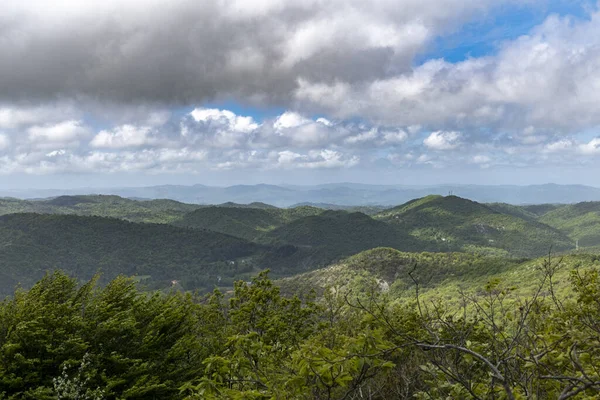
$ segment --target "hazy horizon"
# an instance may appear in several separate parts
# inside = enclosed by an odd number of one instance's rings
[[[467,183],[447,182],[435,184],[430,184],[376,183],[344,181],[331,181],[333,182],[315,183],[307,183],[301,184],[281,182],[238,183],[220,184],[210,184],[199,182],[178,183],[168,182],[161,182],[157,183],[151,182],[147,184],[131,182],[131,184],[123,184],[117,185],[108,183],[104,185],[90,185],[70,186],[66,187],[58,185],[30,186],[0,187],[0,191],[25,191],[29,190],[52,191],[77,191],[90,190],[89,194],[94,194],[93,190],[98,189],[146,188],[166,186],[179,186],[184,187],[203,186],[213,188],[226,188],[240,186],[268,186],[310,188],[333,186],[352,186],[357,185],[377,187],[416,188],[455,187],[487,187],[491,188],[498,187],[520,187],[524,188],[528,187],[545,186],[577,186],[595,188],[600,189],[600,185],[591,185],[580,183],[567,183],[543,182],[530,184],[472,183]]]

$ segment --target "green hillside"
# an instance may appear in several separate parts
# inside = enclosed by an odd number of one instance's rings
[[[343,205],[327,203],[319,203],[303,202],[295,204],[291,207],[310,206],[330,210],[341,210],[349,212],[360,212],[367,215],[373,215],[378,213],[390,207],[383,206],[369,205],[355,206]]]
[[[518,218],[522,218],[528,220],[536,220],[540,216],[535,213],[524,207],[505,203],[486,203],[485,205],[497,212],[514,216]]]
[[[172,280],[177,280],[186,290],[217,285],[216,275],[222,275],[222,284],[255,272],[253,261],[258,260],[267,249],[262,246],[231,236],[208,231],[184,229],[162,224],[138,224],[111,218],[28,214],[13,214],[0,217],[0,293],[7,294],[18,283],[28,286],[42,277],[47,270],[62,269],[80,279],[88,279],[101,269],[104,279],[111,279],[120,274],[144,277],[152,287],[170,286]]]
[[[243,204],[231,202],[228,202],[220,204],[219,203],[218,207],[222,207],[243,208],[268,209],[278,209],[278,207],[268,204],[260,202],[254,202],[247,204]]]
[[[499,273],[519,263],[516,260],[497,258],[465,253],[454,253],[402,252],[392,248],[382,247],[364,251],[325,268],[280,280],[278,283],[286,293],[298,293],[307,292],[313,289],[320,293],[325,289],[330,287],[345,291],[365,291],[373,288],[379,291],[391,292],[396,296],[401,295],[406,288],[412,286],[413,282],[408,273],[412,273],[414,278],[419,280],[425,289],[433,288],[448,280],[470,281],[482,276],[488,276]]]
[[[69,214],[87,216],[98,216],[120,218],[135,222],[167,223],[179,219],[188,213],[202,206],[182,203],[172,200],[165,199],[151,200],[134,200],[112,195],[84,195],[80,196],[60,196],[55,198],[36,200],[23,200],[11,198],[0,198],[0,215],[31,212],[47,214]]]
[[[321,214],[298,219],[266,233],[258,238],[258,242],[267,244],[280,243],[287,243],[297,246],[306,253],[310,253],[315,263],[320,264],[364,250],[384,246],[408,251],[417,250],[430,250],[430,243],[423,243],[416,238],[406,234],[396,227],[374,219],[361,213],[349,213],[342,211],[326,211]]]
[[[179,220],[174,222],[175,225],[185,227],[199,229],[208,229],[213,231],[232,235],[249,240],[253,240],[258,236],[266,232],[303,217],[317,215],[325,211],[315,207],[304,206],[287,209],[281,209],[273,207],[240,207],[229,205],[225,206],[221,205],[200,208],[184,216]]]
[[[559,208],[564,207],[564,205],[562,204],[533,204],[529,205],[526,205],[520,206],[522,209],[539,217],[549,212]]]
[[[534,291],[541,280],[543,263],[547,260],[547,256],[530,260],[505,259],[464,253],[408,253],[389,248],[376,248],[359,253],[324,268],[278,280],[278,284],[286,294],[305,294],[313,290],[322,295],[327,288],[345,293],[356,293],[373,291],[388,294],[393,299],[413,298],[415,286],[413,278],[417,281],[424,299],[444,299],[457,303],[460,298],[460,291],[477,292],[491,282],[497,282],[504,287],[514,288],[515,294],[529,296]],[[560,292],[561,297],[568,296],[569,275],[572,270],[600,269],[600,255],[584,254],[572,254],[559,257],[555,256],[551,258],[553,265],[557,266],[554,278],[555,291]]]
[[[579,242],[580,247],[600,246],[600,202],[583,202],[571,205],[566,205],[548,212],[540,217],[540,221],[558,229],[567,235],[572,239]]]
[[[459,251],[476,252],[498,256],[523,257],[533,257],[545,254],[551,246],[556,251],[568,250],[574,247],[573,241],[556,229],[530,218],[523,217],[511,207],[493,207],[454,196],[428,196],[385,211],[374,216],[377,219],[393,225],[432,247],[445,251]]]

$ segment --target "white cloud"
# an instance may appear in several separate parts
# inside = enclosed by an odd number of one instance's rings
[[[491,158],[489,156],[485,155],[476,155],[472,157],[472,162],[475,164],[486,164],[490,162],[491,160]]]
[[[550,153],[563,152],[571,150],[574,146],[574,142],[570,139],[565,138],[554,142],[549,143],[544,146],[544,151]]]
[[[300,126],[312,123],[313,121],[309,119],[304,117],[298,113],[294,112],[290,112],[288,111],[279,116],[273,123],[273,127],[277,130],[281,130],[289,128],[296,128]]]
[[[371,130],[357,134],[358,135],[351,136],[345,139],[345,143],[353,145],[354,144],[362,144],[362,143],[375,141],[378,138],[379,134],[376,128],[371,129]]]
[[[436,150],[452,150],[458,147],[460,143],[461,135],[459,132],[449,131],[451,132],[443,131],[437,131],[430,134],[424,141],[424,145],[431,149]]]
[[[211,109],[203,108],[195,108],[190,114],[196,122],[213,123],[223,124],[224,128],[229,130],[246,133],[251,132],[260,126],[254,121],[252,117],[239,116],[228,110]]]
[[[54,157],[61,156],[66,154],[66,150],[64,149],[58,149],[60,150],[55,150],[50,152],[46,154],[46,157]]]
[[[408,136],[406,132],[401,129],[394,130],[379,129],[375,127],[367,131],[361,132],[352,136],[347,137],[343,142],[349,145],[362,145],[360,146],[369,145],[374,146],[397,145],[405,141]]]
[[[336,151],[325,149],[320,150],[315,150],[311,151],[306,154],[301,154],[289,151],[283,151],[278,153],[277,162],[276,166],[284,168],[307,168],[311,169],[324,168],[347,168],[357,165],[360,159],[356,156],[348,156]]]
[[[11,141],[8,135],[4,134],[0,134],[0,150],[3,150],[8,149],[11,143]]]
[[[407,138],[408,136],[406,132],[402,130],[399,130],[395,131],[387,131],[383,132],[383,144],[396,144],[404,142]]]
[[[97,148],[112,148],[116,149],[134,147],[138,147],[146,145],[151,142],[149,135],[152,130],[148,127],[140,127],[127,124],[128,125],[118,126],[111,130],[102,130],[94,137],[90,143],[91,146]]]
[[[334,125],[333,124],[330,120],[329,120],[325,118],[321,117],[316,120],[316,122],[317,122],[329,127]]]
[[[172,0],[166,8],[157,0],[118,1],[114,0],[77,2],[70,0],[55,2],[50,6],[43,0],[4,0],[3,13],[11,22],[4,25],[0,53],[11,55],[11,63],[0,67],[0,99],[54,99],[58,96],[73,98],[84,97],[114,102],[192,104],[215,98],[242,98],[250,102],[291,105],[298,78],[321,82],[343,81],[362,82],[385,78],[392,72],[409,69],[415,55],[426,50],[432,39],[442,34],[455,31],[462,24],[500,5],[523,2],[514,0],[445,0],[442,7],[438,0],[373,0],[368,2],[353,0],[318,1],[314,0],[266,0],[247,2],[236,0],[211,0],[198,3],[185,0]]]
[[[28,129],[29,139],[33,142],[37,142],[66,143],[75,141],[89,135],[90,131],[81,121],[69,120],[54,124],[33,126]]]
[[[99,131],[91,137],[89,128],[82,121],[71,120],[54,123],[39,122],[23,129],[15,128],[0,132],[0,164],[4,173],[54,174],[69,171],[114,173],[128,171],[154,173],[197,173],[210,170],[251,171],[330,169],[348,169],[359,165],[365,168],[421,168],[466,167],[476,165],[482,168],[507,165],[516,166],[542,165],[552,157],[553,162],[576,165],[593,162],[594,156],[600,153],[600,139],[587,140],[550,134],[536,127],[525,127],[515,135],[499,135],[485,144],[460,131],[442,130],[430,132],[419,141],[423,128],[416,126],[380,126],[363,121],[354,121],[314,119],[297,112],[287,112],[260,122],[249,116],[237,115],[233,111],[205,108],[197,108],[183,116],[172,115],[137,117],[141,124],[119,124]],[[155,120],[152,126],[142,123]]]
[[[508,131],[528,144],[539,144],[546,140],[544,136],[558,134],[571,134],[600,125],[600,115],[597,111],[597,105],[600,101],[600,77],[596,72],[600,65],[600,12],[593,12],[588,19],[576,19],[551,16],[541,25],[533,29],[530,34],[502,44],[497,55],[469,59],[454,64],[442,59],[430,60],[407,71],[366,83],[355,83],[341,78],[329,83],[305,78],[299,81],[296,97],[298,102],[308,104],[340,119],[355,117],[366,118],[386,124],[400,126],[421,125],[432,131],[460,130],[464,132],[484,127],[491,135]]]
[[[593,155],[600,154],[600,137],[596,137],[589,141],[588,143],[582,144],[579,147],[580,152],[586,155]]]
[[[76,110],[73,104],[60,102],[53,104],[39,105],[33,106],[29,105],[0,105],[0,129],[17,129],[40,124],[44,125],[56,123],[67,120],[76,119],[80,116],[81,112]]]

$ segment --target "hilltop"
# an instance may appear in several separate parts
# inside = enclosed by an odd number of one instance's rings
[[[265,209],[270,209],[268,210],[278,209],[278,207],[268,204],[260,202],[253,202],[248,204],[244,204],[231,202],[226,202],[221,204],[215,205],[219,207],[240,208],[244,208]]]
[[[556,229],[507,207],[490,206],[455,196],[439,196],[433,195],[413,200],[375,215],[374,218],[393,225],[422,241],[435,245],[441,250],[454,251],[482,252],[500,256],[523,257],[539,256],[545,254],[551,247],[558,251],[567,250],[574,247],[573,241]]]
[[[354,206],[344,205],[325,203],[318,203],[304,202],[292,205],[290,208],[298,207],[303,206],[310,206],[330,210],[341,210],[349,212],[360,212],[367,215],[373,215],[378,213],[390,207],[374,205]]]
[[[0,215],[16,213],[71,214],[85,216],[98,216],[118,218],[136,222],[168,223],[179,219],[188,213],[203,206],[183,203],[167,199],[145,200],[134,200],[112,195],[87,195],[63,196],[65,195],[46,199],[30,200],[23,200],[12,198],[0,198]]]

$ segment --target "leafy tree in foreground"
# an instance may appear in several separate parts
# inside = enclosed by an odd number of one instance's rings
[[[419,399],[442,398],[486,399],[597,399],[600,395],[600,277],[597,269],[572,271],[570,280],[571,292],[557,291],[556,272],[562,265],[549,257],[541,266],[540,283],[530,296],[517,296],[513,289],[494,279],[477,292],[459,292],[460,305],[440,300],[422,300],[419,278],[410,270],[416,295],[410,303],[391,299],[377,290],[348,292],[331,288],[324,291],[322,298],[285,297],[264,272],[250,283],[238,282],[228,298],[217,291],[205,299],[174,292],[167,294],[140,292],[131,280],[119,277],[103,288],[96,285],[97,277],[81,286],[63,273],[48,275],[28,291],[17,290],[13,298],[0,302],[0,399],[382,399]]]
[[[179,386],[200,373],[200,362],[210,350],[202,347],[202,314],[190,295],[173,294],[168,296],[141,294],[129,279],[117,278],[104,288],[95,287],[96,278],[77,289],[76,281],[59,272],[47,276],[28,291],[17,290],[13,299],[5,300],[0,307],[0,391],[7,399],[55,399],[67,392],[72,393],[76,389],[66,387],[77,382],[79,393],[91,393],[98,388],[106,399],[148,399],[179,398]]]

